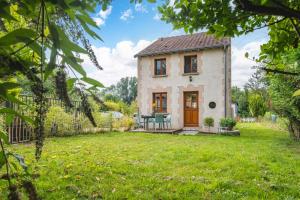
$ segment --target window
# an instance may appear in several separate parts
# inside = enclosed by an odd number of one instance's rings
[[[155,68],[154,72],[155,70],[155,75],[166,75],[166,59],[155,59]]]
[[[195,55],[193,56],[185,56],[184,59],[184,73],[196,73],[197,71],[197,56]]]
[[[166,113],[167,111],[167,93],[153,93],[153,111],[156,112]]]

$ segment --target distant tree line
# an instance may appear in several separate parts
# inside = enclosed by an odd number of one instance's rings
[[[109,101],[108,100],[117,102],[118,101],[122,101],[127,104],[129,105],[136,99],[137,95],[137,78],[135,77],[124,77],[126,78],[121,78],[119,82],[116,84],[114,84],[106,88],[101,92],[101,96],[103,96],[104,100],[107,101]]]

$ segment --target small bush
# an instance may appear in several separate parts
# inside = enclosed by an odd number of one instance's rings
[[[120,128],[122,128],[127,131],[131,129],[130,128],[134,125],[134,121],[133,118],[126,116],[122,117],[119,121],[120,125]]]
[[[204,122],[205,126],[212,127],[214,126],[214,119],[212,117],[208,117],[204,119]]]
[[[96,120],[97,125],[101,128],[109,128],[109,130],[112,130],[113,124],[113,117],[111,113],[104,113],[100,116],[102,117],[98,120]]]
[[[107,107],[109,111],[116,111],[120,112],[121,111],[121,107],[120,104],[112,101],[107,101],[105,102],[104,103],[106,107]]]
[[[222,118],[220,121],[220,126],[222,127],[226,127],[230,130],[232,130],[236,124],[236,121],[232,118]]]
[[[212,117],[208,117],[204,119],[204,125],[208,127],[209,127],[209,131],[210,131],[210,127],[213,127],[214,125],[214,119]]]
[[[46,116],[45,123],[45,129],[46,135],[58,135],[56,136],[70,135],[74,130],[73,122],[73,118],[72,114],[66,113],[64,109],[62,107],[58,106],[51,106]]]

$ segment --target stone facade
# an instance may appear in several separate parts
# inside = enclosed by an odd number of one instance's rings
[[[152,104],[153,93],[158,92],[167,92],[167,112],[171,114],[172,118],[172,128],[177,129],[184,128],[184,121],[183,117],[184,113],[183,103],[184,99],[183,94],[186,91],[198,91],[199,111],[199,130],[205,130],[203,123],[205,117],[212,117],[215,121],[215,126],[211,130],[215,131],[217,130],[220,118],[227,116],[231,116],[231,90],[231,50],[230,45],[226,47],[206,49],[190,52],[181,52],[169,54],[152,56],[138,56],[138,103],[140,115],[153,113]],[[198,73],[190,74],[184,74],[184,56],[188,55],[197,55],[197,65]],[[154,59],[165,58],[166,60],[166,76],[154,76]],[[209,108],[209,102],[216,102],[216,109]],[[227,69],[225,74],[225,65]],[[226,113],[225,111],[225,107],[227,107]]]

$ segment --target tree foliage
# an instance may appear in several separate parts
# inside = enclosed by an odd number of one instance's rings
[[[264,115],[267,110],[267,108],[266,103],[261,94],[255,93],[251,93],[249,97],[249,109],[252,116],[255,117],[264,116]]]
[[[124,102],[129,105],[136,99],[137,95],[137,78],[135,77],[124,77],[126,78],[121,78],[121,79],[116,85],[112,85],[104,90],[105,99],[108,100],[116,101],[120,100]]]
[[[47,89],[45,82],[50,79],[55,79],[57,88],[56,92],[61,99],[65,101],[66,105],[71,106],[69,101],[67,89],[72,89],[77,88],[80,92],[83,101],[82,106],[90,121],[95,125],[89,106],[86,99],[86,93],[92,93],[92,90],[103,85],[95,80],[87,77],[84,69],[81,65],[83,61],[79,56],[86,53],[90,59],[98,69],[101,69],[87,38],[101,39],[94,30],[99,28],[89,15],[100,5],[104,10],[111,1],[107,0],[98,1],[94,0],[84,0],[80,1],[66,0],[52,1],[54,0],[0,0],[0,78],[3,82],[0,88],[0,102],[7,101],[22,105],[25,104],[9,91],[20,87],[20,84],[14,83],[10,81],[11,77],[25,77],[31,91],[34,96],[35,108],[35,115],[33,120],[10,108],[0,108],[0,115],[5,118],[7,124],[9,124],[15,115],[20,117],[28,123],[32,123],[35,128],[36,142],[36,159],[38,160],[41,156],[44,137],[44,122],[47,111],[46,97]],[[11,163],[8,158],[13,157],[17,159],[22,167],[24,164],[24,159],[16,154],[11,153],[5,150],[3,141],[7,143],[7,133],[1,130],[0,141],[1,145],[0,156],[0,164],[5,163],[6,169],[6,174],[9,185],[9,199],[19,199],[19,187],[23,187],[28,194],[29,198],[37,199],[37,196],[32,197],[36,192],[31,182],[25,181],[19,184],[12,184],[10,174],[12,172]],[[71,72],[76,79],[67,80],[66,72]],[[23,180],[19,177],[15,176],[16,180]],[[83,85],[84,81],[89,88]]]
[[[248,95],[248,90],[246,89],[243,90],[235,86],[231,88],[232,96],[232,102],[237,104],[238,108],[238,115],[241,117],[246,117],[250,116],[249,108]]]
[[[300,96],[293,96],[294,88],[300,88],[300,76],[294,76],[282,74],[271,74],[273,73],[267,75],[267,79],[269,87],[268,89],[272,102],[272,109],[281,116],[286,117],[289,121],[289,128],[292,135],[295,139],[300,140]],[[298,48],[282,57],[285,68],[290,71],[300,71],[300,48]]]

